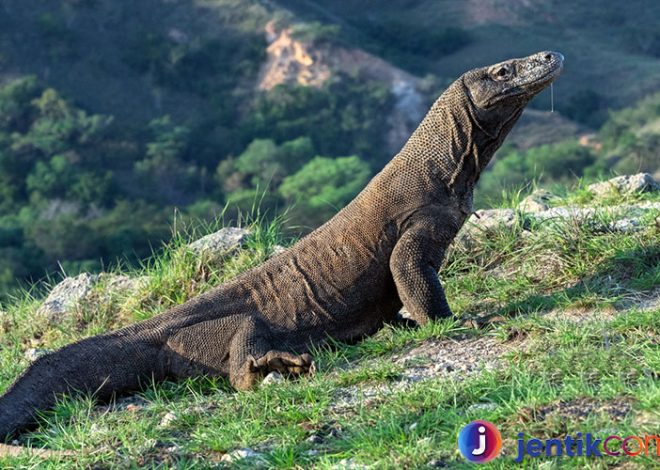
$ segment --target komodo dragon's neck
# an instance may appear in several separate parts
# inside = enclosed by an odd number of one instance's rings
[[[403,148],[398,157],[404,165],[412,165],[418,169],[423,168],[417,174],[419,178],[426,179],[425,187],[434,187],[461,205],[461,210],[467,214],[472,212],[472,193],[481,173],[489,163],[493,155],[522,113],[522,107],[513,109],[495,127],[487,128],[480,121],[477,110],[465,91],[463,83],[458,79],[441,95]]]

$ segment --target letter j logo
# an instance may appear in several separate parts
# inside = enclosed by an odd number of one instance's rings
[[[475,463],[485,463],[491,461],[499,455],[502,445],[502,441],[500,433],[496,427],[490,422],[481,420],[477,420],[468,424],[461,429],[458,438],[458,444],[461,454],[468,460]]]

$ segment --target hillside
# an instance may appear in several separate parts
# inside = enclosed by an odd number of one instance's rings
[[[626,106],[660,88],[660,40],[658,22],[660,7],[654,2],[635,0],[626,3],[624,9],[616,1],[596,5],[589,1],[542,0],[533,2],[516,0],[465,1],[407,0],[353,2],[349,0],[279,0],[275,3],[288,7],[299,16],[339,25],[348,41],[359,45],[421,75],[432,73],[442,77],[455,77],[478,64],[486,64],[511,57],[524,56],[538,50],[552,49],[562,51],[567,58],[565,75],[556,87],[556,104],[560,112],[572,113],[576,97],[587,92],[595,92],[603,101],[599,104],[604,108]],[[549,93],[545,92],[537,101],[537,107],[549,109]]]
[[[420,329],[389,326],[358,345],[334,344],[316,351],[317,375],[288,382],[272,373],[255,392],[232,392],[225,381],[205,378],[153,385],[143,392],[106,405],[95,404],[93,399],[63,400],[54,412],[45,415],[39,429],[16,442],[49,449],[45,455],[23,455],[0,458],[3,468],[138,468],[407,468],[460,467],[465,464],[455,448],[459,429],[474,418],[495,422],[504,437],[503,455],[491,463],[491,468],[511,468],[518,433],[545,439],[590,432],[599,437],[654,434],[660,424],[658,383],[660,318],[660,186],[647,176],[637,175],[557,194],[537,191],[532,197],[507,208],[480,211],[463,229],[440,273],[457,317],[432,323]],[[211,227],[206,231],[179,238],[139,270],[64,279],[45,300],[26,293],[0,313],[0,389],[4,389],[35,357],[69,342],[148,318],[227,280],[285,249],[277,223],[266,225],[255,223],[240,229]],[[528,465],[544,462],[568,468],[601,468],[630,460],[635,468],[653,468],[658,465],[652,446],[650,456],[588,458],[540,457]]]
[[[622,12],[613,4],[594,6],[587,2],[506,0],[453,2],[417,0],[370,2],[286,0],[147,0],[143,1],[73,0],[58,2],[26,0],[0,4],[0,302],[5,301],[19,284],[25,287],[60,272],[73,274],[125,265],[136,266],[175,235],[169,230],[220,216],[236,222],[258,205],[270,218],[286,212],[293,228],[288,235],[301,235],[322,223],[348,202],[402,145],[436,96],[456,77],[469,68],[548,48],[561,50],[567,57],[566,71],[554,87],[555,113],[550,113],[549,95],[543,94],[532,104],[480,183],[478,207],[498,205],[503,191],[530,191],[535,183],[551,186],[623,173],[660,172],[658,115],[660,81],[657,2],[631,1]]]

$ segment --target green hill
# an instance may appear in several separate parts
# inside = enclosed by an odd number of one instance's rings
[[[530,2],[511,0],[476,1],[396,0],[384,2],[373,0],[355,2],[348,0],[278,0],[278,4],[285,6],[304,18],[339,24],[347,41],[359,47],[363,47],[421,75],[431,73],[446,77],[455,77],[476,66],[548,49],[561,51],[566,57],[566,70],[555,91],[556,109],[573,117],[581,117],[580,99],[593,93],[595,111],[628,106],[633,102],[660,88],[660,30],[659,26],[660,8],[656,2],[637,0],[626,2],[624,8],[617,2],[594,3],[587,0],[549,0]],[[535,103],[540,108],[549,109],[549,97],[547,92]]]
[[[556,114],[550,114],[548,93],[538,98],[496,160],[503,161],[484,177],[479,190],[481,205],[497,203],[503,190],[529,185],[532,180],[548,184],[618,172],[659,171],[657,91],[660,87],[657,2],[630,1],[623,10],[615,4],[559,1],[432,2],[423,0],[397,0],[389,2],[224,0],[146,0],[134,3],[124,0],[25,0],[0,4],[0,300],[20,283],[27,285],[59,270],[69,274],[140,262],[173,235],[168,228],[223,215],[233,221],[257,205],[273,217],[287,209],[296,235],[313,229],[346,203],[400,147],[430,103],[447,84],[466,69],[543,49],[558,49],[567,55],[566,71],[554,88]],[[584,140],[581,135],[596,132],[597,136]]]

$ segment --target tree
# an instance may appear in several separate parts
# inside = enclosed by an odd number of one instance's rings
[[[356,156],[342,157],[336,159],[317,156],[294,174],[285,178],[279,189],[280,194],[290,203],[296,203],[299,212],[311,222],[321,222],[327,219],[349,202],[365,185],[369,178],[371,173],[369,165]]]
[[[151,141],[146,144],[146,154],[145,158],[136,162],[134,166],[135,174],[143,189],[142,193],[145,198],[152,201],[158,201],[173,204],[184,204],[193,200],[195,195],[203,189],[203,174],[195,164],[185,162],[185,156],[188,145],[189,129],[184,126],[174,124],[168,115],[150,122],[149,127]]]

